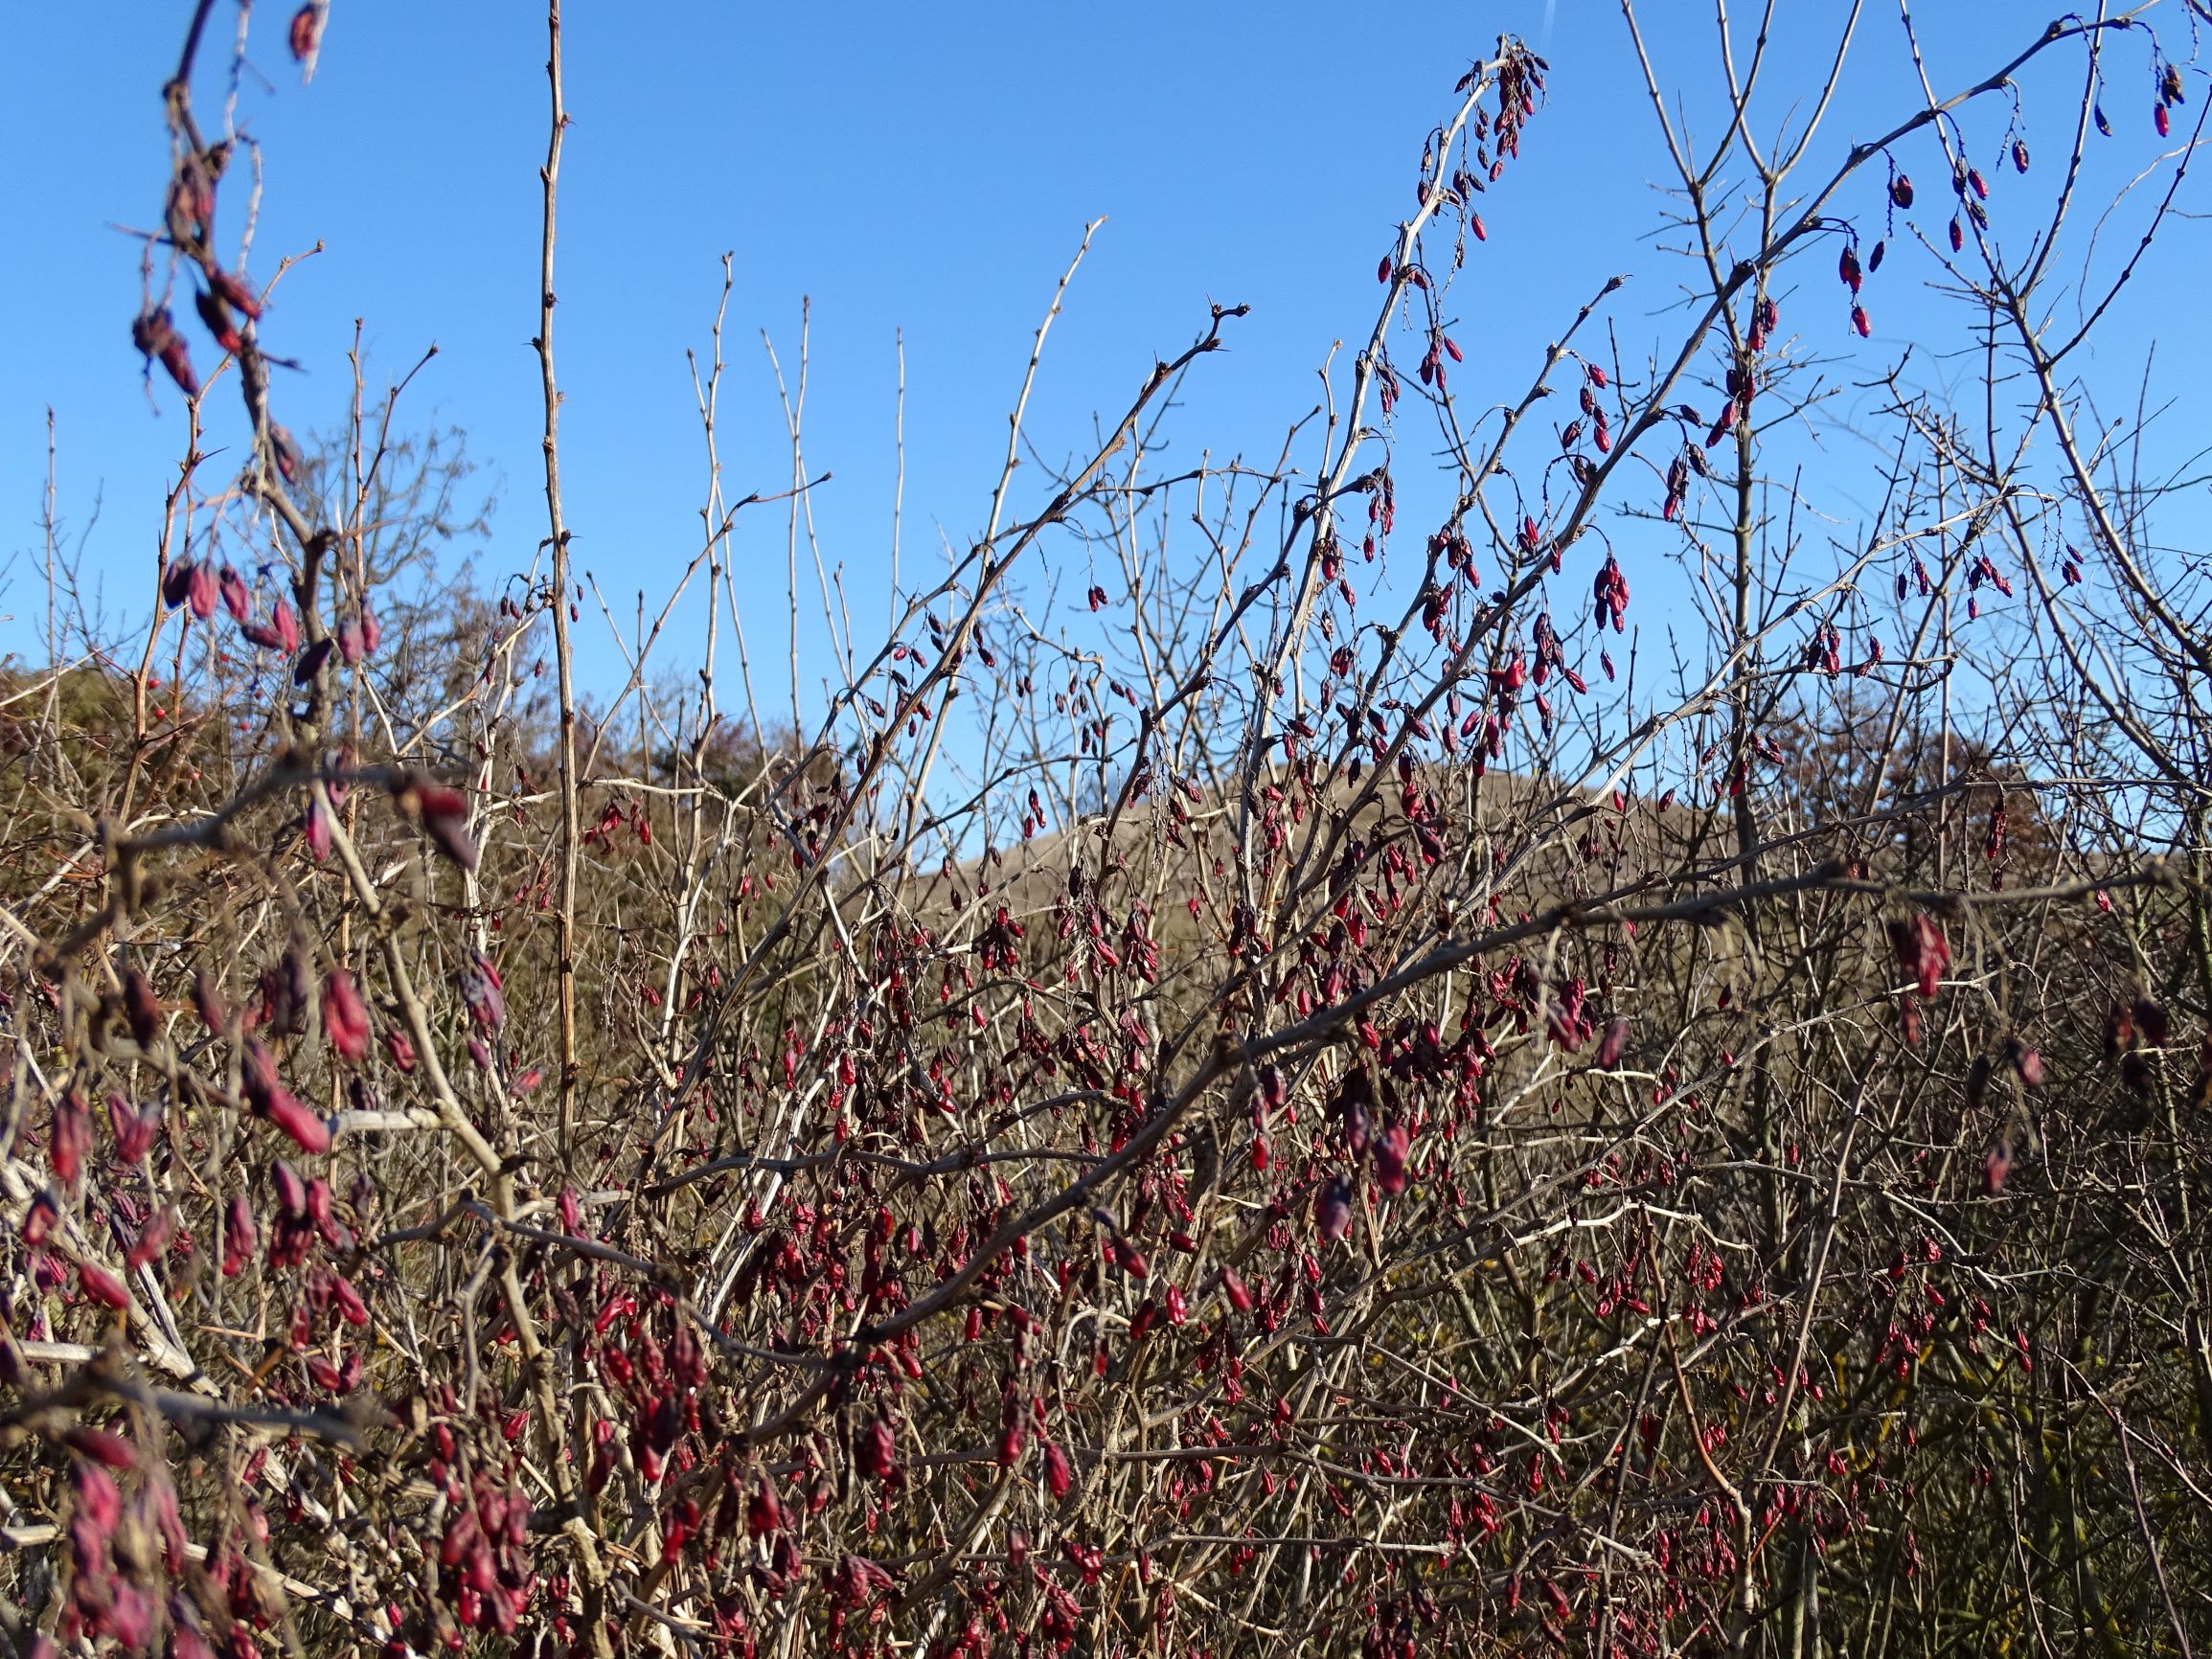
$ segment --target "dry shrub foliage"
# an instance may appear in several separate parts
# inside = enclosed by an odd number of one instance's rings
[[[780,731],[753,698],[732,526],[777,496],[710,497],[690,569],[704,675],[661,680],[632,628],[633,676],[592,718],[568,670],[590,594],[565,556],[551,302],[562,114],[556,10],[542,310],[549,535],[537,563],[489,592],[430,590],[422,550],[469,515],[453,454],[404,448],[390,399],[313,454],[291,437],[241,247],[247,151],[194,116],[194,56],[220,53],[203,3],[168,101],[172,169],[135,336],[189,430],[140,636],[13,670],[5,695],[5,1538],[0,1617],[23,1652],[1131,1653],[2179,1652],[2212,1633],[2205,1204],[2204,583],[2152,530],[2164,487],[2109,443],[2075,350],[2177,206],[2203,84],[2145,18],[2064,16],[1957,88],[1904,75],[1839,138],[1822,94],[1735,45],[1743,121],[1694,133],[1653,67],[1652,126],[1679,187],[1653,261],[1680,303],[1623,310],[1610,284],[1520,367],[1453,337],[1453,278],[1544,234],[1512,164],[1542,132],[1548,66],[1510,37],[1459,80],[1380,262],[1377,317],[1273,466],[1157,467],[1171,397],[1238,324],[1217,309],[1058,478],[998,489],[946,577],[900,591],[882,646],[832,611],[832,705]],[[1822,359],[1904,268],[1948,294],[1955,403],[1901,372]],[[2068,267],[2059,233],[2118,153],[2120,254]],[[1673,557],[1689,602],[1650,630],[1630,589]],[[289,43],[312,68],[324,9],[308,6]],[[1856,379],[1852,443],[1824,411]],[[699,405],[713,440],[720,329]]]

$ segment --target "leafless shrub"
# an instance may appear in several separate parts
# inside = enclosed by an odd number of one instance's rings
[[[548,538],[533,570],[421,603],[415,542],[472,516],[450,453],[408,453],[390,400],[320,452],[284,427],[230,203],[237,140],[202,130],[188,90],[214,7],[201,0],[168,100],[172,170],[134,337],[185,396],[191,429],[141,650],[13,672],[4,694],[7,1125],[2,1621],[22,1649],[594,1653],[2184,1651],[2205,1636],[2212,1350],[2205,1329],[2206,635],[2201,571],[2155,539],[2162,490],[2105,440],[2073,352],[2177,208],[2205,100],[2143,13],[2061,17],[1973,85],[1900,84],[1875,139],[1835,139],[1826,84],[1785,87],[1722,19],[1729,122],[1700,152],[1627,8],[1675,182],[1675,307],[1648,325],[1595,293],[1536,363],[1471,354],[1452,317],[1453,276],[1541,229],[1511,165],[1542,133],[1547,65],[1512,38],[1468,69],[1421,151],[1414,210],[1380,251],[1374,324],[1273,464],[1158,469],[1173,397],[1238,326],[1220,307],[1112,412],[1100,445],[1038,489],[1015,485],[1041,325],[983,530],[939,580],[900,590],[879,647],[820,583],[838,651],[829,707],[781,720],[757,700],[728,535],[741,511],[787,510],[794,608],[809,470],[792,399],[790,480],[737,500],[716,480],[677,591],[705,597],[696,674],[664,676],[667,617],[616,625],[631,672],[594,705],[572,675],[572,633],[604,607],[567,564],[551,318],[562,110],[556,6],[543,260]],[[1876,294],[1906,259],[1946,286],[1984,367],[1954,407],[1890,369],[1854,449],[1813,447],[1832,386],[1797,313],[1868,336]],[[2149,55],[2160,144],[2115,210],[2145,231],[2116,267],[2062,265],[2108,83]],[[242,394],[250,461],[221,481],[200,456],[226,383]],[[1699,611],[1644,630],[1646,573],[1671,553]],[[2086,70],[2079,106],[2032,111],[2019,86],[2060,60]],[[721,369],[719,316],[697,398],[711,446]],[[320,51],[320,2],[290,26],[302,60]]]

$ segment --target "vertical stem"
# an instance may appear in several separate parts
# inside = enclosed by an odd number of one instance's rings
[[[58,735],[57,715],[60,682],[61,657],[58,643],[57,554],[57,448],[56,417],[50,404],[46,411],[47,465],[42,505],[42,521],[47,605],[47,670],[49,681],[40,729],[41,739],[48,744]],[[139,677],[140,695],[143,699],[144,672]]]
[[[902,329],[894,331],[897,359],[897,398],[895,408],[895,432],[896,474],[892,518],[890,580],[888,597],[887,626],[895,630],[898,623],[900,553],[904,474],[903,446],[903,411],[905,381]]]
[[[535,344],[540,359],[543,397],[545,489],[552,552],[559,712],[559,773],[560,807],[560,874],[557,925],[559,1018],[560,1046],[559,1152],[565,1168],[573,1157],[578,1077],[575,980],[575,904],[579,830],[579,783],[575,775],[576,709],[572,673],[569,540],[560,497],[558,441],[559,403],[553,350],[556,213],[559,161],[567,120],[562,92],[559,0],[548,0],[550,129],[547,156],[541,174],[543,193],[539,331]]]
[[[1749,782],[1749,762],[1754,743],[1752,704],[1760,668],[1749,648],[1754,625],[1756,452],[1752,418],[1745,409],[1735,425],[1737,459],[1735,489],[1732,648],[1740,654],[1734,677],[1728,789],[1732,789],[1740,883],[1749,886],[1758,880],[1759,830]],[[1763,284],[1752,294],[1754,307],[1762,302]],[[1745,911],[1746,925],[1756,925],[1753,912]]]
[[[805,487],[804,465],[800,435],[806,391],[808,341],[810,319],[810,296],[802,296],[802,323],[796,404],[787,407],[792,445],[792,477],[787,543],[787,587],[790,667],[791,726],[794,742],[801,741],[802,724],[796,588],[796,543]]]
[[[1751,602],[1753,583],[1752,533],[1754,461],[1748,420],[1738,421],[1739,466],[1736,484],[1737,512],[1735,527],[1733,645],[1742,654],[1735,675],[1731,741],[1731,774],[1727,786],[1732,790],[1741,880],[1745,886],[1755,882],[1758,832],[1748,781],[1748,765],[1753,742],[1751,703],[1757,668],[1747,648],[1752,627]]]
[[[47,466],[43,499],[42,522],[47,600],[47,665],[50,672],[59,665],[56,565],[57,544],[57,450],[56,417],[50,404],[46,410]]]

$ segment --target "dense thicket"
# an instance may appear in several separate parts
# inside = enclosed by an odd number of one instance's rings
[[[841,632],[829,706],[769,715],[742,660],[733,503],[716,486],[673,609],[597,704],[574,684],[571,634],[596,601],[565,558],[551,299],[562,119],[557,8],[542,316],[549,538],[528,572],[441,576],[440,538],[471,522],[464,461],[381,407],[319,447],[285,428],[239,236],[233,135],[203,131],[190,94],[213,3],[202,0],[167,102],[174,148],[137,339],[192,416],[143,631],[14,664],[0,691],[0,1053],[6,1063],[0,1311],[0,1620],[22,1651],[632,1653],[2184,1653],[2212,1637],[2212,1363],[2204,1224],[2212,1060],[2202,568],[2158,539],[2166,493],[2109,444],[2074,350],[2187,198],[2202,77],[2167,54],[2165,7],[2028,29],[1958,89],[1904,80],[1863,143],[1830,135],[1824,97],[1733,41],[1723,119],[1697,133],[1654,70],[1651,151],[1677,176],[1663,261],[1685,304],[1654,317],[1596,294],[1530,364],[1472,352],[1451,319],[1454,274],[1547,210],[1513,193],[1554,70],[1511,38],[1469,69],[1421,149],[1416,209],[1382,249],[1374,323],[1275,466],[1154,466],[1174,397],[1239,321],[1216,308],[1060,478],[1017,488],[1013,457],[947,575],[903,591],[879,648]],[[1939,395],[1872,354],[1824,364],[1797,314],[1853,329],[1905,261],[1949,296],[1979,379]],[[2129,152],[2105,242],[2065,254],[2106,144]],[[2148,66],[2155,111],[2105,138],[2107,82]],[[1638,601],[1673,558],[1686,602],[1653,630]],[[1831,398],[1845,376],[1878,389],[1837,443]],[[711,445],[720,328],[699,398]],[[290,28],[311,66],[322,4]]]

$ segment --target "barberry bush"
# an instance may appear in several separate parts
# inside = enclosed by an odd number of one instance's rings
[[[733,526],[779,495],[712,496],[677,585],[706,599],[696,642],[638,630],[626,684],[580,685],[573,638],[598,602],[568,556],[553,327],[564,86],[554,5],[540,313],[547,529],[537,562],[483,589],[432,572],[424,551],[469,515],[465,460],[387,399],[319,441],[273,371],[278,269],[247,260],[243,136],[209,129],[191,94],[220,7],[197,0],[166,87],[171,164],[132,336],[188,432],[135,634],[11,669],[0,708],[6,1244],[0,1251],[0,1623],[21,1652],[851,1655],[2176,1652],[2212,1640],[2212,1376],[2208,593],[2173,477],[2110,439],[2085,351],[2179,213],[2205,96],[2185,9],[1995,19],[1977,80],[1937,84],[1906,10],[1880,44],[1916,69],[1833,107],[1878,28],[1854,16],[1806,82],[1721,17],[1723,120],[1692,122],[1647,8],[1625,7],[1666,206],[1620,245],[1648,274],[1566,302],[1555,343],[1518,361],[1453,300],[1471,263],[1514,259],[1539,283],[1547,203],[1515,193],[1556,69],[1516,39],[1441,76],[1404,218],[1374,246],[1322,251],[1377,275],[1373,312],[1276,461],[1168,466],[1160,452],[1243,309],[1215,306],[1101,419],[1096,445],[1038,484],[1015,466],[1053,313],[1038,330],[1001,472],[945,573],[900,587],[879,643],[832,616],[827,698],[770,718],[743,664]],[[1939,377],[1873,337],[1886,285],[1913,289]],[[309,0],[284,44],[311,72],[328,4]],[[720,321],[698,403],[712,450]]]

